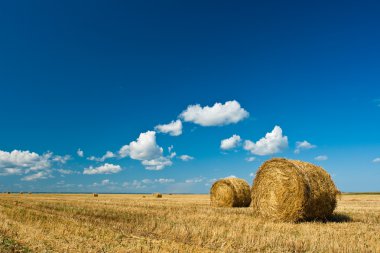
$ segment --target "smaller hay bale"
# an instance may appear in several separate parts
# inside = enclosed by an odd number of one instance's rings
[[[29,195],[33,194],[31,193],[33,192],[28,192]]]
[[[23,192],[18,193],[21,194],[21,195],[25,193]]]
[[[160,193],[153,193],[153,197],[158,198],[162,198],[162,194]]]
[[[144,196],[143,194],[142,198],[146,198],[145,194]]]
[[[93,197],[98,197],[98,194],[97,193],[93,193]]]
[[[9,192],[7,192],[7,194],[12,194]]]
[[[212,206],[221,207],[248,207],[251,202],[251,192],[249,184],[245,180],[238,178],[224,178],[226,179],[221,179],[215,182],[212,186],[210,190],[210,198]]]

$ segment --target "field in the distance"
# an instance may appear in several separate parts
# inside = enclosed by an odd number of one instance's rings
[[[343,195],[339,201],[336,214],[330,222],[307,222],[295,224],[265,222],[252,216],[251,208],[210,208],[208,195],[164,195],[162,199],[156,199],[149,195],[116,195],[101,194],[96,198],[89,194],[66,195],[50,194],[0,194],[0,252],[216,252],[362,252],[380,252],[380,195]]]

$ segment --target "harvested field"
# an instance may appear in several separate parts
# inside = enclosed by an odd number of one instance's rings
[[[0,246],[1,252],[19,252],[2,250],[11,247],[29,252],[258,252],[380,252],[380,195],[343,195],[338,202],[338,206],[330,222],[271,223],[254,217],[251,208],[222,208],[210,207],[210,195],[166,195],[161,200],[149,195],[142,199],[142,195],[116,195],[100,194],[97,199],[90,194],[79,194],[75,195],[41,194],[24,195],[14,194],[0,194],[0,239],[5,238]]]

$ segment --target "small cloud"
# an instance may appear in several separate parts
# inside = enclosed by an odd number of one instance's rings
[[[33,181],[42,179],[46,179],[50,177],[51,177],[50,173],[46,171],[41,171],[39,172],[38,172],[34,174],[26,176],[21,179],[23,181]]]
[[[172,162],[169,158],[165,157],[158,157],[160,158],[149,160],[143,160],[142,163],[145,167],[145,169],[150,170],[161,170],[168,166],[170,166],[173,164]]]
[[[323,161],[328,160],[328,156],[324,155],[321,155],[314,158],[314,159],[318,161]]]
[[[198,177],[194,178],[185,180],[185,183],[193,184],[194,183],[200,183],[206,180],[206,178],[202,177]]]
[[[373,159],[373,162],[376,163],[380,163],[380,157]]]
[[[91,166],[88,168],[84,169],[83,174],[91,175],[96,174],[108,174],[117,173],[121,171],[122,170],[120,166],[121,165],[117,165],[106,163],[104,165],[97,167],[95,167],[95,168]]]
[[[97,158],[99,157],[92,156],[87,158],[87,159],[92,161],[103,162],[107,159],[114,158],[116,157],[116,154],[112,153],[114,152],[108,151],[103,155],[104,156]]]
[[[72,170],[61,169],[57,169],[57,171],[61,174],[69,175],[70,174],[80,174],[80,172]]]
[[[249,113],[244,109],[240,105],[237,101],[233,100],[234,101],[228,101],[223,104],[221,103],[216,103],[210,107],[208,106],[202,107],[198,104],[194,105],[189,105],[186,110],[181,113],[179,117],[187,122],[192,122],[199,125],[204,126],[219,126],[231,124],[236,123],[248,117]]]
[[[171,153],[171,152],[174,148],[174,146],[172,145],[168,147],[168,152]]]
[[[55,162],[61,163],[64,164],[69,160],[71,159],[71,156],[69,155],[62,156],[56,155],[57,156],[53,156],[52,160]]]
[[[231,176],[224,177],[227,178],[238,178],[234,175],[229,175]]]
[[[189,161],[194,159],[194,157],[187,155],[182,155],[178,157],[180,158],[178,159],[181,159],[183,161]]]
[[[110,186],[117,185],[117,183],[113,182],[108,179],[106,179],[102,180],[100,183],[96,183],[96,182],[91,185],[91,186],[95,187],[104,186]]]
[[[232,149],[236,147],[240,144],[241,140],[241,137],[239,135],[235,135],[235,134],[229,138],[225,139],[221,141],[220,148],[223,150],[228,150]]]
[[[155,182],[157,182],[161,184],[163,184],[172,183],[176,181],[173,179],[161,178],[159,179],[155,179]]]
[[[302,151],[300,150],[305,150],[309,149],[316,148],[316,145],[314,145],[305,140],[303,141],[297,141],[296,144],[296,148],[294,152],[294,153],[298,154]]]
[[[253,172],[249,174],[250,177],[254,177],[255,175]]]
[[[244,159],[248,162],[252,162],[256,160],[256,157],[248,157]]]
[[[80,157],[83,157],[84,156],[84,152],[79,148],[77,151],[77,155]]]
[[[255,143],[249,140],[246,140],[244,145],[244,149],[250,151],[252,154],[264,156],[262,155],[271,155],[280,152],[288,147],[288,140],[287,136],[283,136],[281,127],[277,126],[275,126],[273,130],[265,135],[265,136]]]
[[[182,134],[182,124],[181,120],[175,120],[177,121],[173,121],[167,124],[157,125],[155,128],[156,131],[161,133],[165,133],[168,134],[172,136],[178,136]]]

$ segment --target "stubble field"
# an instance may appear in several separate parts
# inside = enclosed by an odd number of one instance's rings
[[[88,194],[23,194],[0,194],[0,252],[380,252],[380,195],[342,195],[334,216],[329,222],[304,222],[295,224],[267,222],[254,217],[251,208],[210,208],[208,195],[164,195],[161,200],[148,195],[123,195],[99,194],[99,198]]]

